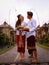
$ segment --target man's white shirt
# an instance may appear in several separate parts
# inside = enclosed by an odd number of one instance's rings
[[[22,35],[25,35],[26,33],[26,38],[27,38],[33,35],[36,36],[36,20],[32,19],[30,20],[26,23],[27,22],[22,22],[21,25],[30,29],[29,30],[28,32],[24,31],[23,30]],[[19,30],[16,30],[16,35],[19,35]]]
[[[33,35],[36,36],[36,20],[32,19],[28,21],[27,26],[29,28],[29,32],[26,33],[26,36],[27,38]]]

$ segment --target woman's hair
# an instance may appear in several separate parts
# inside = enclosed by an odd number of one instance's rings
[[[21,25],[21,19],[20,18],[21,14],[20,14],[17,16],[18,20],[16,22],[16,26],[15,24],[16,27],[20,25]]]

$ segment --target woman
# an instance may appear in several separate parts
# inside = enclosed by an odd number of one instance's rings
[[[22,21],[24,21],[24,17],[23,16],[19,14],[17,17],[18,19],[16,23],[16,30],[17,28],[16,33],[16,38],[17,46],[17,50],[20,54],[20,60],[23,60],[24,59],[25,47],[25,32],[23,31],[24,32],[20,32],[20,27],[21,29],[21,31],[24,26],[24,22]]]

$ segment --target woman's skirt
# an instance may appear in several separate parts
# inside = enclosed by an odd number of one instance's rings
[[[16,35],[16,39],[17,47],[17,51],[20,52],[25,53],[25,35],[22,36],[21,41],[20,39],[20,35]]]

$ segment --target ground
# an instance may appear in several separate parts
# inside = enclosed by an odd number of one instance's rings
[[[1,62],[16,62],[18,60],[19,61],[19,58],[18,58],[19,56],[18,52],[17,52],[17,46],[16,46],[12,49],[1,55],[0,55],[0,64]],[[38,53],[38,61],[44,61],[45,62],[45,61],[49,61],[49,49],[44,49],[38,46],[36,46],[37,49],[37,53]],[[27,52],[27,48],[25,53],[25,59],[26,61],[30,61],[28,60],[28,52]],[[17,58],[18,58],[18,59]]]

